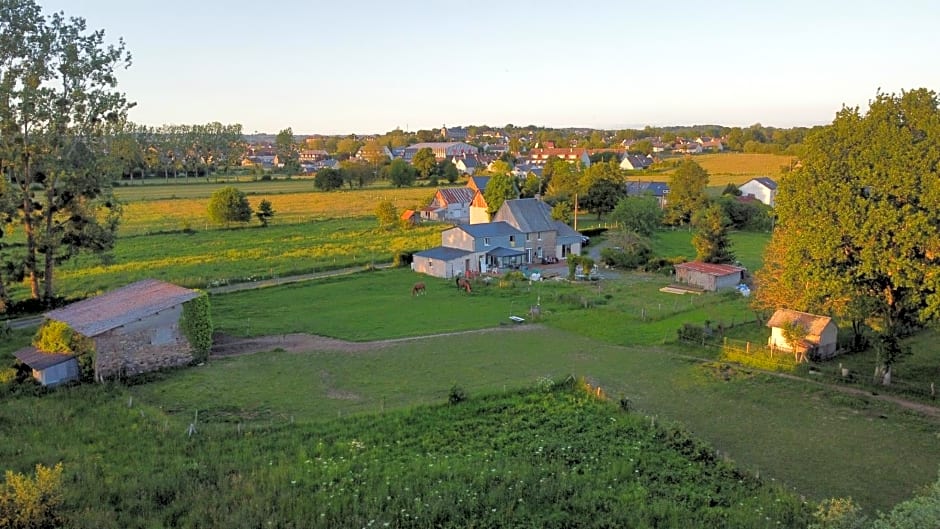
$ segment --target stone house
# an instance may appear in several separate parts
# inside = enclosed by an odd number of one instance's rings
[[[95,347],[94,373],[97,380],[135,375],[164,368],[186,365],[194,359],[192,346],[179,328],[183,304],[199,296],[199,292],[154,279],[148,279],[45,313],[47,320],[64,322],[74,331],[92,340]]]

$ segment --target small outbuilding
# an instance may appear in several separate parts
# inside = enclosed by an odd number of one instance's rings
[[[31,368],[33,377],[42,385],[50,387],[76,380],[81,378],[76,356],[71,354],[52,354],[42,352],[31,346],[14,352],[14,356],[21,362]]]
[[[778,309],[768,321],[766,325],[771,328],[771,335],[768,340],[768,346],[773,349],[806,354],[819,359],[826,359],[835,356],[837,349],[837,339],[838,331],[837,326],[830,317],[817,315],[788,309]],[[806,333],[797,344],[790,344],[785,335],[784,328],[793,325],[800,327]]]
[[[707,291],[715,291],[734,288],[743,281],[745,268],[733,265],[696,262],[675,264],[676,282],[697,286]]]
[[[92,340],[94,347],[94,371],[96,380],[134,375],[164,368],[186,365],[194,360],[194,348],[181,329],[183,304],[200,296],[199,292],[154,279],[148,279],[45,313],[47,320],[64,322],[75,332]]]
[[[456,248],[441,246],[413,254],[412,270],[439,278],[449,279],[462,274],[480,272],[479,265],[480,259],[486,252],[477,252]]]

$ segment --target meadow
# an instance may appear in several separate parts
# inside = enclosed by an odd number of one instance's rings
[[[63,461],[66,474],[63,511],[65,526],[109,528],[164,527],[546,527],[732,527],[747,528],[803,527],[809,519],[810,507],[778,484],[737,469],[681,427],[624,411],[594,396],[592,389],[575,383],[542,383],[538,387],[432,406],[332,420],[245,425],[197,420],[196,433],[187,436],[183,421],[167,416],[158,406],[133,397],[133,388],[107,386],[68,388],[43,398],[21,397],[8,400],[0,413],[7,428],[0,429],[0,457],[28,471],[33,462]]]

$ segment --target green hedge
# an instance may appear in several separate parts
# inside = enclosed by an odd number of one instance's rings
[[[211,316],[210,305],[208,295],[202,291],[199,296],[189,301],[184,304],[180,320],[180,328],[190,343],[193,349],[194,360],[201,361],[207,360],[212,343],[213,326]]]

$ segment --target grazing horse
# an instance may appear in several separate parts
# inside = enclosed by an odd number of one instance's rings
[[[415,283],[412,289],[412,296],[415,296],[419,294],[426,294],[426,287],[425,283],[421,282],[417,282],[419,283]]]
[[[468,294],[472,293],[471,283],[466,279],[462,278],[457,278],[457,285],[458,289],[465,290]]]

